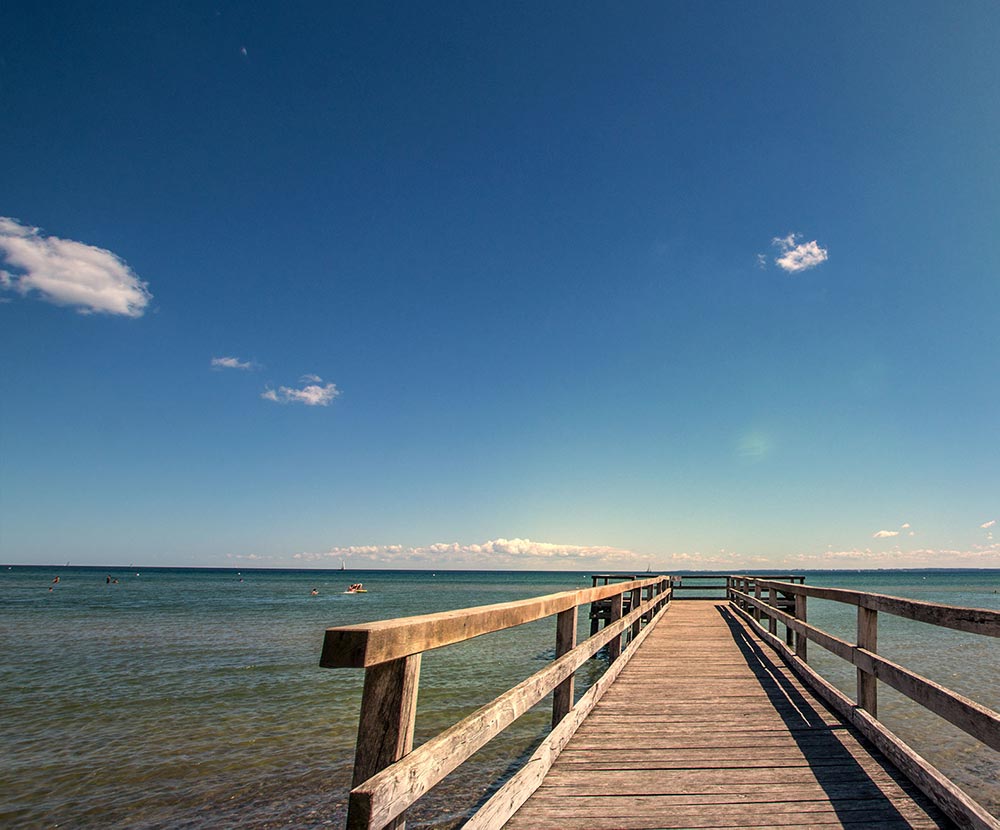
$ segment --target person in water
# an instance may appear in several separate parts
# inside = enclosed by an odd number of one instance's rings
[[[318,589],[314,587],[313,589],[312,587],[310,594],[311,596],[315,596],[319,594],[319,593]]]

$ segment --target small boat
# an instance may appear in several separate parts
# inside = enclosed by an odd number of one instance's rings
[[[356,583],[352,585],[346,591],[342,592],[346,594],[363,593],[367,593],[367,590],[364,588],[362,583]]]

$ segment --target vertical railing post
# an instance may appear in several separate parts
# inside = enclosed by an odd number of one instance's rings
[[[623,605],[624,591],[614,595],[611,599],[610,618],[607,625],[612,625],[623,617]],[[610,661],[613,662],[620,657],[622,649],[622,636],[617,634],[607,645]]]
[[[641,605],[642,588],[636,588],[631,591],[631,606],[630,610],[634,611],[636,609]],[[641,625],[641,616],[632,624],[630,639],[633,640],[638,636]]]
[[[787,646],[792,647],[794,643],[793,630],[786,623],[785,628],[785,641]],[[785,601],[785,606],[782,610],[786,613],[793,613],[793,608],[790,608],[788,602],[793,596],[786,591],[782,592],[782,596]]]
[[[859,605],[857,619],[857,643],[858,647],[872,653],[877,653],[877,611]],[[872,674],[857,667],[857,698],[859,707],[877,718],[877,678]]]
[[[754,586],[754,598],[759,601],[761,600],[762,590],[759,582],[755,581]],[[758,623],[761,621],[762,613],[759,607],[755,605],[753,608],[753,615]]]
[[[564,655],[575,647],[577,638],[578,608],[575,606],[557,614],[556,629],[556,658]],[[552,727],[554,728],[569,712],[573,707],[575,671],[556,687],[553,694]]]
[[[803,623],[807,621],[807,613],[806,596],[802,594],[795,594],[795,618]],[[807,662],[807,638],[805,633],[795,633],[795,653],[803,662]]]
[[[776,609],[778,608],[778,592],[776,587],[772,586],[768,588],[768,604]],[[778,619],[773,615],[769,615],[768,619],[769,623],[769,632],[773,635],[777,636]]]
[[[369,666],[365,673],[352,786],[356,787],[410,752],[412,747],[421,658],[421,653]],[[368,806],[352,794],[348,808],[348,826],[352,827],[366,824],[363,814]],[[405,827],[405,818],[400,816],[385,827],[400,830]]]

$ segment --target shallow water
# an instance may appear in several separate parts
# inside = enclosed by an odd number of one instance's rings
[[[362,681],[361,671],[319,669],[318,660],[325,627],[504,601],[589,586],[589,576],[581,573],[231,571],[163,569],[105,571],[71,568],[15,568],[0,572],[0,687],[5,709],[0,725],[0,825],[7,827],[322,827],[343,825]],[[553,655],[554,621],[543,621],[424,655],[415,739],[420,743],[538,669]],[[996,641],[881,617],[879,651],[992,707],[1000,709],[1000,658]],[[544,701],[408,813],[410,827],[453,827],[547,730],[549,715]],[[891,726],[994,811],[1000,813],[999,756],[943,723],[884,693],[880,713]],[[1000,572],[948,574],[810,574],[806,581],[980,607],[999,608]],[[810,621],[853,638],[853,610],[810,602]],[[818,648],[809,658],[852,694],[854,673],[823,659]],[[598,676],[604,664],[592,660],[583,669],[578,694]],[[347,582],[361,580],[370,588],[369,594],[343,595]]]

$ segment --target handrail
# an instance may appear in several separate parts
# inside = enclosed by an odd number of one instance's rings
[[[651,629],[671,599],[669,577],[658,576],[512,602],[326,630],[321,667],[362,667],[366,669],[347,825],[351,828],[403,828],[403,811],[549,693],[553,692],[553,730],[542,744],[540,762],[532,765],[531,776],[548,769],[562,746]],[[422,652],[530,622],[556,614],[556,660],[416,749],[411,748]],[[475,827],[498,827],[517,810],[537,784],[519,773],[474,816]],[[576,645],[578,606],[608,598],[611,602],[611,617],[605,629]],[[612,662],[602,678],[574,705],[573,686],[575,671],[605,645]],[[630,594],[630,613],[623,614],[624,596]],[[631,641],[623,652],[622,639]]]
[[[972,827],[995,827],[999,825],[984,810],[892,734],[878,720],[878,684],[880,680],[993,749],[1000,750],[1000,713],[877,654],[879,612],[946,628],[1000,638],[1000,611],[947,605],[853,590],[802,585],[751,576],[735,575],[728,578],[727,596],[735,610],[758,628],[761,635],[812,682],[830,703],[881,748],[929,794],[950,817],[966,826],[973,815]],[[858,607],[856,643],[839,638],[807,622],[807,597],[834,601]],[[814,643],[856,667],[856,702],[843,695],[808,666],[808,641]],[[785,643],[776,636],[778,623],[785,625]]]
[[[362,668],[464,641],[471,638],[538,620],[580,605],[608,598],[636,588],[644,589],[663,582],[663,576],[563,592],[522,600],[356,625],[330,628],[326,630],[320,666],[330,668],[349,667]]]

